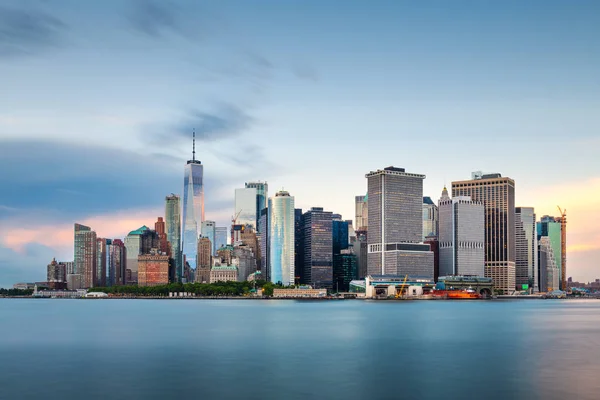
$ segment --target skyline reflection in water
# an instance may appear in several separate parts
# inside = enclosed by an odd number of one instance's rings
[[[573,300],[483,301],[468,302],[436,301],[395,302],[391,301],[351,301],[147,300],[77,300],[1,299],[0,304],[0,398],[31,399],[40,397],[104,399],[108,398],[151,399],[184,397],[189,398],[300,399],[309,397],[358,399],[437,398],[558,398],[599,399],[600,390],[600,301]]]

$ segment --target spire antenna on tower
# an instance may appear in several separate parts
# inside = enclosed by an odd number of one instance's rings
[[[195,161],[195,127],[193,130],[193,159],[191,160]]]

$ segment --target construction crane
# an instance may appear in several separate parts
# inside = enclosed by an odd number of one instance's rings
[[[557,207],[560,213],[560,217],[559,217],[561,225],[561,289],[565,292],[567,289],[566,263],[566,235],[567,211],[566,209],[562,210],[560,206]]]
[[[405,275],[405,277],[400,289],[400,292],[396,294],[395,298],[397,299],[403,296],[404,289],[408,276],[409,275]]]

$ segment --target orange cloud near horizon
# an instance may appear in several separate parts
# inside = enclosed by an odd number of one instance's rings
[[[14,251],[22,253],[27,244],[36,243],[52,248],[61,249],[73,248],[74,223],[70,224],[46,225],[37,226],[34,228],[17,228],[19,227],[5,229],[0,238],[3,245]],[[75,222],[88,226],[97,233],[98,237],[114,238],[125,237],[127,233],[144,225],[152,228],[157,217],[161,215],[160,211],[153,209],[148,210],[130,211],[122,211],[112,214],[108,214],[86,218]]]

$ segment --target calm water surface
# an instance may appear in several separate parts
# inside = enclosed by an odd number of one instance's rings
[[[600,399],[600,301],[575,301],[544,300],[468,302],[434,301],[397,302],[345,301],[317,302],[221,300],[78,300],[0,299],[0,399],[173,399],[300,399],[309,398],[332,399],[469,399],[473,398],[508,399]]]

